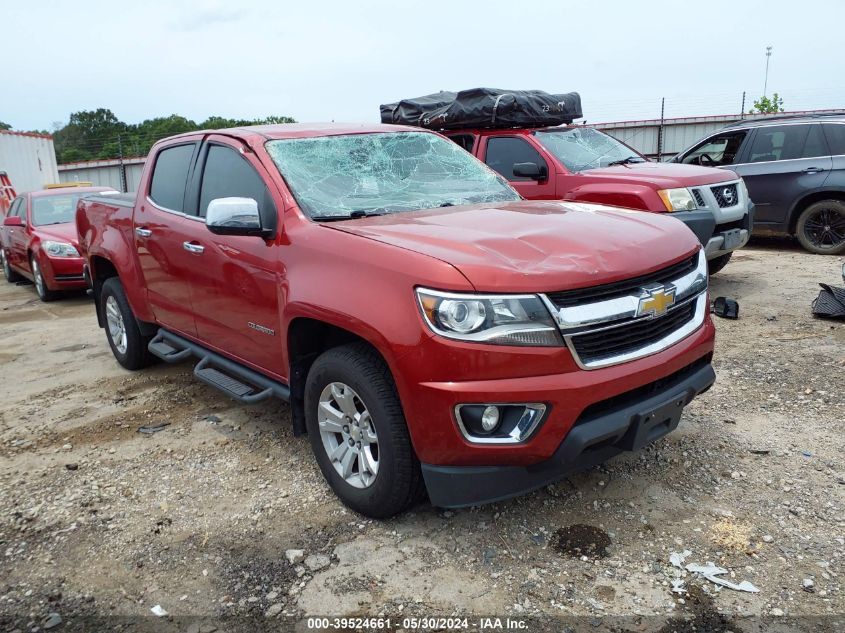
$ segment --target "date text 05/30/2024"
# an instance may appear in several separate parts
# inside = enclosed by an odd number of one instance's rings
[[[390,630],[401,623],[401,628],[407,630],[465,630],[469,629],[478,630],[527,630],[528,623],[522,620],[509,618],[485,617],[474,619],[455,617],[405,617],[400,620],[393,618],[341,617],[312,617],[307,619],[307,630]]]

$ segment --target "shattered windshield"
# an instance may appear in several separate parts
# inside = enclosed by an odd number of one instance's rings
[[[591,128],[575,127],[552,131],[538,131],[536,135],[539,141],[564,164],[569,171],[576,172],[630,162],[642,162],[646,160],[629,147],[610,136]]]
[[[269,141],[265,147],[290,188],[303,212],[313,219],[334,219],[476,203],[520,200],[519,195],[500,177],[454,143],[431,133],[419,132],[396,132],[342,135]]]

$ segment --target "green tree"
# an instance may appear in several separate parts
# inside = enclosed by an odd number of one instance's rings
[[[0,121],[0,130],[10,130],[12,126],[2,121]]]
[[[256,124],[264,125],[279,124],[296,123],[296,120],[294,118],[285,116],[277,116],[269,116],[263,119],[258,119],[253,123]]]
[[[91,111],[82,111],[71,113],[69,123],[55,132],[54,137],[54,143],[57,155],[63,163],[66,151],[72,149],[76,160],[87,160],[102,157],[104,145],[117,141],[118,136],[126,131],[126,124],[118,120],[114,113],[104,107]]]
[[[763,95],[759,100],[755,100],[753,105],[754,107],[749,112],[749,114],[767,114],[784,112],[783,103],[783,99],[775,92],[771,99]]]

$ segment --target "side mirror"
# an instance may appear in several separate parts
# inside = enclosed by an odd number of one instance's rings
[[[207,228],[213,233],[220,235],[266,236],[269,231],[262,227],[258,204],[253,198],[228,197],[213,199],[208,205],[205,219]]]
[[[3,223],[4,226],[15,227],[20,227],[24,226],[23,222],[21,217],[17,216],[8,216],[4,218]]]
[[[537,163],[531,162],[526,162],[524,163],[514,163],[512,171],[514,176],[519,177],[528,178],[539,181],[547,179],[547,170],[545,166],[540,167]]]

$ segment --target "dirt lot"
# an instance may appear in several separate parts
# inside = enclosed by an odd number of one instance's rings
[[[690,405],[678,430],[641,454],[628,455],[520,499],[479,508],[445,512],[424,504],[394,520],[374,523],[344,509],[325,485],[304,438],[292,438],[287,407],[279,403],[243,408],[193,379],[189,364],[129,373],[118,367],[94,318],[91,300],[83,296],[42,305],[31,287],[0,284],[0,400],[0,630],[91,629],[241,630],[270,622],[278,631],[309,615],[385,615],[397,626],[407,616],[508,616],[547,630],[584,627],[639,631],[844,630],[845,607],[845,325],[811,319],[808,307],[820,280],[838,285],[841,259],[808,255],[783,242],[762,242],[745,249],[712,282],[712,294],[736,297],[742,306],[739,321],[717,320],[717,386]],[[731,582],[750,581],[760,593],[737,592],[671,566],[670,553],[689,551],[685,564],[712,562],[727,569]],[[155,435],[138,433],[142,424],[170,423]],[[171,615],[155,619],[150,609],[158,604]]]

